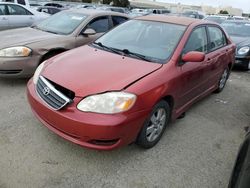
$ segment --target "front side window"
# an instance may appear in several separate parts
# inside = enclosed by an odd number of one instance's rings
[[[215,50],[222,47],[226,45],[227,41],[226,43],[226,38],[224,34],[221,29],[220,29],[217,27],[210,27],[212,26],[208,27],[208,31],[210,39],[210,44],[209,46],[211,51]]]
[[[101,43],[104,45],[112,48],[122,52],[130,52],[138,54],[145,57],[153,62],[160,63],[166,63],[166,60],[171,56],[175,49],[186,28],[186,26],[167,23],[153,21],[135,20],[130,20],[118,26],[97,40],[96,43]]]
[[[100,17],[93,20],[89,23],[87,27],[90,28],[94,29],[97,33],[103,33],[108,31],[109,29],[109,22],[108,17],[104,16],[106,17]]]
[[[64,11],[66,12],[61,12],[50,17],[38,24],[36,28],[41,30],[53,33],[65,35],[70,34],[87,18],[87,15],[86,15],[79,13],[75,13]]]
[[[188,41],[185,46],[183,52],[185,54],[191,51],[195,51],[202,52],[206,53],[208,49],[207,40],[207,36],[205,27],[202,27],[195,29],[191,34],[188,40]]]
[[[10,15],[31,15],[31,13],[24,8],[20,6],[16,5],[8,5],[9,16]]]

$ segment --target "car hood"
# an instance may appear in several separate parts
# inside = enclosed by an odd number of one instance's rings
[[[83,47],[64,53],[51,59],[44,70],[43,69],[42,75],[53,82],[58,84],[74,92],[76,96],[83,97],[94,94],[101,93],[108,91],[119,91],[125,88],[131,84],[162,67],[161,64],[147,62],[140,60],[128,57],[124,57],[120,55],[105,51],[101,50],[88,46],[83,46]]]
[[[54,34],[46,32],[28,27],[24,27],[26,28],[15,29],[3,31],[0,32],[0,46],[1,50],[3,48],[20,45],[27,45],[32,43],[41,41],[45,40],[49,40],[56,37],[59,37],[59,35]]]
[[[250,37],[243,37],[235,36],[231,36],[232,41],[238,46],[236,47],[247,46],[245,45],[250,45]]]

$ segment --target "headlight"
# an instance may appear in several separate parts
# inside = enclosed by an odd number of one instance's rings
[[[250,51],[250,47],[246,46],[245,47],[241,47],[238,51],[239,56],[240,55],[243,55],[249,52]]]
[[[36,84],[37,84],[37,82],[42,70],[43,70],[45,62],[44,62],[40,64],[37,68],[34,74],[33,79],[33,83]]]
[[[78,109],[85,112],[91,112],[107,114],[112,114],[126,111],[130,109],[134,104],[136,100],[136,95],[130,93],[122,92],[107,92],[109,93],[100,94],[87,97],[80,102],[77,106]]]
[[[0,57],[26,57],[30,55],[32,50],[26,47],[25,47],[19,46],[21,47],[13,47],[7,48],[0,50]]]

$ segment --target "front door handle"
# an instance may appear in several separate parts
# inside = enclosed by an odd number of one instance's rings
[[[5,17],[3,17],[2,20],[7,20],[7,18]]]

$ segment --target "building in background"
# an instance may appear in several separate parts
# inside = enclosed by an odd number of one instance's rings
[[[154,0],[130,0],[130,3],[132,7],[137,7],[146,8],[150,7],[151,8],[165,8],[171,10],[171,12],[176,13],[180,13],[184,12],[188,10],[202,11],[207,14],[217,14],[221,11],[219,10],[225,10],[231,15],[238,16],[242,16],[243,12],[243,10],[242,9],[234,8],[230,6],[222,7],[216,7],[203,5],[199,6],[191,5],[187,5],[179,3],[170,3],[158,2]]]

